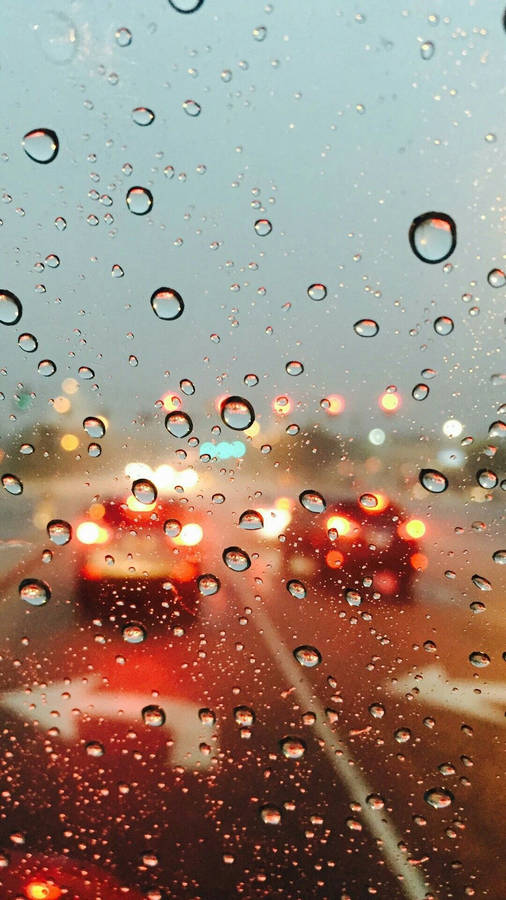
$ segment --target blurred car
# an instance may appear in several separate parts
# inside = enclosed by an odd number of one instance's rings
[[[136,889],[124,885],[97,865],[91,864],[86,860],[79,862],[62,855],[50,856],[28,852],[24,854],[18,851],[2,854],[2,865],[0,869],[0,882],[1,896],[7,900],[58,900],[119,900],[142,900],[146,896]]]
[[[196,615],[200,596],[205,592],[207,566],[212,544],[210,522],[189,503],[179,500],[169,501],[158,498],[152,503],[141,502],[131,493],[126,497],[103,499],[90,505],[74,525],[78,583],[76,594],[84,612],[89,616],[121,624],[138,618],[145,623],[188,624]]]
[[[427,567],[427,558],[421,549],[420,542],[426,531],[425,523],[421,519],[411,518],[383,494],[364,494],[358,499],[343,499],[327,504],[324,512],[316,515],[299,506],[293,510],[289,521],[284,528],[284,541],[282,545],[282,568],[290,589],[295,595],[302,590],[295,582],[301,582],[303,587],[336,592],[335,596],[345,596],[351,605],[359,605],[362,600],[370,597],[406,600],[412,598],[414,582],[418,573]]]

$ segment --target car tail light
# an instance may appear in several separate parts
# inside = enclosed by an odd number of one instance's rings
[[[350,538],[356,537],[359,531],[358,525],[347,517],[338,515],[333,515],[327,521],[327,530],[335,529],[339,537]]]
[[[413,568],[418,571],[424,571],[428,566],[428,559],[426,555],[422,553],[413,553],[410,557],[410,563]]]
[[[78,540],[85,545],[100,544],[106,543],[109,537],[108,532],[104,527],[99,525],[93,521],[86,521],[79,524],[76,530],[76,535]]]
[[[404,523],[403,523],[398,526],[398,535],[404,540],[416,540],[422,538],[426,531],[426,527],[422,520],[416,519],[412,519]]]
[[[387,508],[389,501],[387,496],[380,492],[376,491],[362,495],[359,501],[360,507],[367,513],[373,515],[382,512]],[[372,497],[376,501],[374,505],[372,505]]]
[[[175,544],[192,547],[200,543],[203,537],[203,529],[198,523],[189,523],[183,526],[178,536],[173,539]]]
[[[43,880],[36,880],[30,882],[25,889],[26,897],[30,900],[58,900],[62,895],[61,889],[55,885]]]
[[[150,512],[156,508],[156,500],[152,503],[143,503],[137,500],[132,494],[127,497],[126,502],[128,509],[132,512]]]
[[[335,569],[340,568],[343,564],[345,559],[344,555],[341,551],[337,550],[331,550],[327,552],[325,559],[327,564],[331,568]]]

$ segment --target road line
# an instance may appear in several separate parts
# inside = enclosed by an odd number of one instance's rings
[[[422,900],[432,891],[419,868],[408,863],[408,854],[400,850],[398,845],[403,839],[385,810],[375,811],[366,803],[366,797],[374,792],[365,779],[356,761],[338,732],[334,728],[331,732],[324,724],[325,718],[325,710],[315,698],[313,689],[285,646],[280,634],[266,613],[257,608],[251,619],[272,656],[272,660],[288,681],[294,685],[294,692],[303,709],[310,709],[316,713],[316,721],[312,729],[323,743],[328,760],[349,794],[350,798],[361,803],[362,809],[361,816],[373,837],[381,842],[379,849],[383,855],[391,871],[396,876],[401,874],[403,880],[399,882],[401,889],[408,900]],[[337,748],[344,752],[341,757],[336,755]]]

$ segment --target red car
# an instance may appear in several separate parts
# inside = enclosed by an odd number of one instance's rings
[[[417,518],[410,518],[381,493],[365,494],[355,500],[340,500],[327,505],[323,512],[314,514],[301,506],[294,510],[289,522],[284,529],[285,539],[283,546],[283,573],[287,580],[289,589],[295,596],[305,588],[330,592],[337,598],[346,598],[351,605],[359,605],[362,600],[383,598],[405,600],[411,598],[416,574],[427,567],[427,557],[421,552],[420,541],[426,530],[424,522]]]

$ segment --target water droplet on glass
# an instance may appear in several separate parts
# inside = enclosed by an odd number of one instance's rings
[[[266,39],[267,33],[267,28],[264,26],[258,26],[253,29],[252,34],[253,38],[257,41],[261,42]]]
[[[180,534],[181,530],[181,523],[176,519],[171,518],[166,520],[163,527],[164,531],[166,535],[172,538],[176,537]]]
[[[132,118],[135,124],[140,126],[145,127],[151,124],[155,119],[155,113],[151,109],[144,107],[137,107],[132,110]]]
[[[498,550],[494,552],[492,557],[494,562],[500,565],[506,565],[506,550]]]
[[[211,727],[215,725],[216,721],[216,714],[212,709],[208,708],[201,708],[198,712],[199,719],[203,725]]]
[[[235,430],[244,430],[250,427],[254,421],[255,417],[253,408],[249,402],[245,399],[235,395],[227,398],[221,403],[220,412],[222,421],[229,427]]]
[[[59,146],[58,138],[54,131],[42,128],[33,130],[25,134],[22,145],[27,155],[33,160],[42,164],[47,164],[54,160],[58,152]]]
[[[257,235],[262,236],[266,236],[271,233],[272,229],[272,223],[267,219],[263,218],[258,220],[254,223],[254,228]]]
[[[48,359],[44,359],[39,362],[37,370],[38,370],[38,373],[44,377],[49,377],[53,375],[56,371],[56,365],[52,360]]]
[[[234,546],[226,548],[223,552],[222,557],[227,567],[236,572],[242,572],[246,570],[250,567],[251,563],[249,556],[245,551],[238,547]]]
[[[322,657],[317,648],[308,645],[304,645],[296,648],[293,652],[294,657],[301,666],[311,668],[318,666],[322,661]]]
[[[35,448],[31,444],[27,443],[23,443],[20,447],[20,452],[24,455],[29,455],[33,453]]]
[[[184,14],[188,14],[196,12],[203,4],[205,0],[168,0],[170,6],[176,11]]]
[[[201,108],[200,104],[195,101],[191,99],[183,101],[182,107],[185,112],[188,116],[195,117],[199,116],[201,112]]]
[[[424,41],[420,47],[420,52],[422,59],[427,60],[431,59],[434,54],[435,50],[434,44],[430,41]]]
[[[324,512],[326,508],[326,501],[320,493],[314,490],[305,490],[299,496],[299,501],[304,508],[312,513],[319,514]]]
[[[307,293],[310,298],[315,301],[321,301],[325,299],[327,295],[327,289],[325,285],[321,283],[315,283],[308,286]]]
[[[85,418],[83,421],[83,428],[90,437],[97,439],[102,438],[105,434],[106,431],[104,422],[100,419],[96,417],[91,416]]]
[[[246,530],[255,530],[263,528],[264,524],[264,520],[261,514],[255,510],[249,509],[241,514],[239,521],[240,527]]]
[[[184,303],[180,294],[172,288],[165,287],[161,287],[152,294],[150,302],[153,310],[158,317],[163,320],[173,320],[178,318],[182,315],[184,308]]]
[[[14,495],[19,495],[23,493],[23,485],[20,479],[16,475],[5,473],[7,474],[2,475],[1,481],[4,488],[9,494]]]
[[[490,425],[488,431],[488,436],[491,438],[496,438],[500,439],[506,437],[506,423],[500,420],[497,420]]]
[[[212,596],[218,593],[221,585],[218,577],[209,573],[207,573],[200,576],[197,581],[199,591],[202,596]]]
[[[469,656],[469,660],[472,665],[478,668],[482,668],[487,667],[490,663],[490,658],[488,654],[484,652],[480,651],[473,651]]]
[[[142,717],[145,724],[152,727],[159,727],[164,725],[166,720],[165,713],[161,707],[156,705],[147,705],[142,710]]]
[[[356,607],[361,605],[362,599],[361,594],[357,591],[353,589],[348,589],[345,593],[345,598],[350,606]]]
[[[82,380],[92,380],[95,376],[95,371],[90,368],[86,366],[80,366],[78,370],[78,377]]]
[[[127,27],[121,27],[116,30],[115,35],[115,39],[117,44],[121,47],[125,47],[129,46],[132,42],[132,33]]]
[[[372,717],[377,718],[383,718],[385,714],[385,708],[382,704],[378,703],[374,703],[369,706],[368,710]]]
[[[303,583],[297,580],[290,580],[287,584],[287,590],[294,598],[299,599],[304,599],[307,593],[306,588]]]
[[[87,451],[89,456],[93,458],[98,458],[101,454],[102,450],[100,444],[93,442],[88,445]]]
[[[360,496],[359,501],[361,506],[367,509],[372,509],[376,508],[378,504],[378,500],[377,496],[371,493],[365,493]]]
[[[356,334],[362,337],[366,338],[370,338],[375,336],[379,331],[379,326],[376,321],[369,319],[363,319],[356,322],[353,327]]]
[[[49,586],[44,581],[37,579],[23,579],[19,586],[19,595],[22,600],[33,606],[43,606],[48,602],[51,596],[51,592]]]
[[[38,347],[38,342],[34,335],[27,333],[22,333],[18,338],[18,344],[20,348],[26,352],[34,352]]]
[[[492,587],[491,582],[485,577],[475,573],[470,577],[473,583],[479,590],[484,591],[491,591]]]
[[[442,809],[451,805],[454,800],[453,794],[448,790],[444,788],[439,788],[435,787],[428,790],[424,793],[424,801],[435,809]]]
[[[422,469],[419,474],[419,481],[426,490],[433,493],[442,493],[448,488],[448,480],[444,474],[436,470],[430,469]]]
[[[487,276],[487,280],[490,286],[494,288],[500,288],[506,286],[506,275],[503,270],[496,268],[490,271]]]
[[[399,728],[394,732],[394,736],[395,740],[399,743],[405,743],[410,741],[411,737],[411,733],[410,729],[406,728]]]
[[[98,758],[103,756],[105,751],[103,746],[100,742],[96,741],[91,741],[86,743],[85,747],[85,751],[87,755],[94,758]]]
[[[497,475],[493,471],[486,469],[482,469],[477,472],[476,478],[478,483],[482,487],[486,489],[492,489],[496,487],[499,480]]]
[[[0,289],[0,323],[9,326],[16,324],[20,319],[22,315],[22,305],[19,299],[10,291],[6,289]]]
[[[267,804],[260,808],[260,816],[263,822],[267,825],[275,826],[280,824],[281,820],[281,812],[279,808],[271,804]]]
[[[383,797],[379,794],[371,793],[366,798],[366,802],[371,808],[375,810],[379,810],[383,809],[385,805],[385,801]]]
[[[190,434],[193,428],[193,424],[191,418],[187,413],[177,410],[168,413],[165,419],[165,427],[170,434],[179,439],[183,438]]]
[[[180,382],[180,388],[184,394],[189,395],[193,395],[195,392],[195,387],[193,383],[188,379],[182,379]]]
[[[131,622],[122,627],[122,637],[127,643],[136,644],[144,642],[146,638],[146,632],[143,626],[137,622]]]
[[[419,383],[415,385],[412,391],[412,398],[418,401],[423,401],[429,394],[429,387],[425,384]]]
[[[286,364],[285,369],[287,373],[292,376],[296,376],[301,374],[304,370],[304,367],[302,363],[298,361],[291,361]]]
[[[437,318],[434,322],[434,329],[436,333],[442,336],[447,336],[453,331],[454,327],[454,322],[450,317],[446,316],[442,316]]]
[[[455,251],[456,241],[456,226],[452,218],[444,213],[434,212],[428,212],[414,219],[409,230],[409,240],[412,250],[419,259],[427,263],[433,264],[441,262],[448,258]]]
[[[151,211],[153,204],[153,197],[151,191],[144,187],[136,186],[128,190],[126,198],[126,202],[130,212],[136,215],[145,215]]]
[[[68,543],[72,537],[72,529],[70,524],[64,520],[54,519],[47,524],[47,533],[51,541],[58,546],[62,546]]]
[[[256,718],[254,710],[246,706],[238,706],[233,711],[235,723],[243,727],[251,727],[254,723]]]
[[[154,484],[148,479],[142,479],[142,478],[134,481],[132,485],[132,492],[134,496],[139,502],[147,505],[155,502],[157,498],[157,490]]]
[[[283,754],[286,758],[293,760],[301,759],[304,755],[306,750],[306,745],[304,741],[298,738],[287,736],[280,741],[280,747]]]

